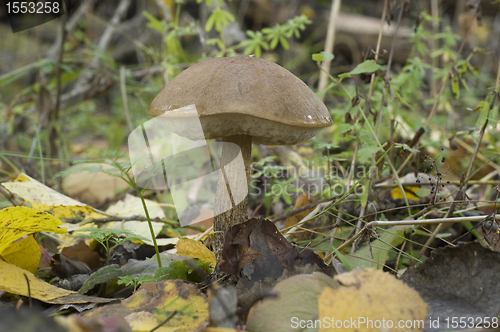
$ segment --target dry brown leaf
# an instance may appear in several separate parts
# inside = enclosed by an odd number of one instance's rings
[[[321,331],[336,331],[340,328],[345,330],[372,331],[388,330],[393,331],[422,331],[428,310],[428,307],[417,292],[390,274],[374,269],[365,269],[341,274],[333,278],[343,286],[336,289],[325,288],[319,298],[319,319],[321,323]]]
[[[311,208],[291,216],[286,219],[284,227],[286,228],[291,227],[295,225],[310,213],[315,208],[311,206]],[[315,197],[310,195],[306,193],[302,193],[297,199],[293,210],[297,210],[304,207],[313,202]],[[309,239],[312,233],[304,231],[298,231],[292,235],[297,241],[301,241]],[[308,222],[301,226],[307,228],[313,222],[311,221]]]
[[[97,204],[101,204],[110,199],[114,198],[117,192],[122,191],[128,188],[128,184],[123,179],[109,175],[103,172],[99,172],[91,174],[87,171],[81,171],[83,172],[68,175],[63,179],[62,186],[64,192],[71,197],[90,203]],[[90,163],[88,164],[80,164],[72,167],[93,166],[98,166],[102,165],[104,170],[112,168],[109,164]]]

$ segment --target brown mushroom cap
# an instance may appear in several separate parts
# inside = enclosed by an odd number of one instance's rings
[[[270,145],[295,144],[315,136],[322,128],[330,126],[333,122],[326,107],[304,82],[282,67],[272,62],[258,58],[248,57],[228,57],[207,60],[194,65],[179,74],[160,92],[149,107],[148,115],[166,117],[169,129],[178,134],[193,139],[212,139],[236,135],[251,135],[254,143]],[[182,119],[197,114],[200,119],[204,137],[190,137],[189,130],[190,124],[183,125]]]

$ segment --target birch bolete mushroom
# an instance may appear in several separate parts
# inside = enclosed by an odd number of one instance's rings
[[[326,107],[304,82],[282,67],[272,62],[258,58],[248,57],[227,57],[207,60],[194,65],[179,74],[160,92],[149,107],[148,116],[166,116],[166,121],[172,121],[171,129],[181,136],[193,139],[223,139],[221,167],[214,206],[214,225],[215,239],[214,250],[218,259],[224,243],[224,237],[229,227],[244,222],[247,218],[247,201],[246,196],[250,180],[251,144],[280,145],[296,144],[313,137],[324,128],[333,124],[330,115]],[[240,202],[233,202],[233,207],[225,212],[221,207],[220,192],[225,189],[230,192],[229,183],[237,185],[230,187],[233,191],[230,196],[237,197],[235,190],[245,191],[245,198]],[[181,118],[187,114],[196,111],[202,128],[204,137],[189,133],[189,128],[183,128]],[[238,174],[229,163],[241,152],[243,158],[245,174]]]

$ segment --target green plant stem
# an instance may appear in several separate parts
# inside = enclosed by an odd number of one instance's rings
[[[152,224],[148,209],[144,198],[143,193],[137,186],[134,181],[127,172],[125,172],[126,180],[131,187],[135,190],[141,200],[146,216],[151,235],[154,246],[157,259],[159,268],[163,267],[161,266],[161,260],[157,243],[156,238]]]
[[[136,187],[136,191],[138,194],[141,200],[147,219],[148,224],[152,238],[157,258],[159,268],[161,268],[162,267],[161,260],[157,243],[156,238],[152,224],[145,200],[141,191]]]
[[[105,241],[106,245],[103,244],[104,248],[105,247],[107,255],[106,256],[106,266],[109,266],[111,250],[109,247],[109,238],[105,238],[107,239]]]
[[[36,130],[35,132],[36,134],[37,142],[40,158],[41,177],[41,181],[44,185],[45,183],[45,172],[44,163],[44,159],[42,151],[42,148],[39,135],[39,130]]]

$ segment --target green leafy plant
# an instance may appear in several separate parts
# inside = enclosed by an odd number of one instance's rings
[[[93,227],[86,227],[88,228],[79,229],[77,233],[72,235],[74,237],[89,237],[95,240],[103,246],[107,253],[106,260],[106,265],[109,265],[110,255],[112,250],[119,245],[124,242],[129,241],[149,241],[149,239],[133,234],[130,230],[110,229],[105,229]]]
[[[133,291],[135,292],[139,286],[145,283],[152,282],[153,282],[153,278],[150,276],[138,276],[126,275],[128,276],[123,276],[118,279],[117,283],[118,285],[122,285],[127,287],[129,286],[133,286]]]
[[[302,14],[287,21],[287,23],[282,25],[278,24],[272,27],[264,28],[260,31],[247,30],[246,33],[249,39],[243,41],[234,47],[237,48],[245,47],[244,54],[246,55],[255,54],[256,57],[260,57],[262,53],[262,50],[274,50],[279,44],[287,51],[290,47],[288,40],[293,37],[298,38],[300,37],[300,32],[305,30],[307,24],[311,24],[313,22]]]
[[[102,162],[106,162],[113,167],[105,169],[102,165],[96,166],[81,165],[80,167],[75,167],[71,169],[63,171],[57,174],[59,176],[64,176],[77,173],[84,171],[87,171],[91,174],[101,172],[114,177],[118,177],[124,180],[130,187],[134,189],[141,200],[151,234],[159,266],[162,266],[159,254],[159,251],[154,230],[152,224],[151,220],[143,194],[146,189],[139,189],[135,181],[129,173],[131,169],[131,164],[128,162],[122,162],[115,160],[109,161],[105,160],[101,160]],[[87,160],[80,160],[81,163],[90,162]],[[122,231],[120,234],[133,235]],[[109,261],[109,250],[108,252],[108,263]],[[92,231],[97,233],[97,231]]]

